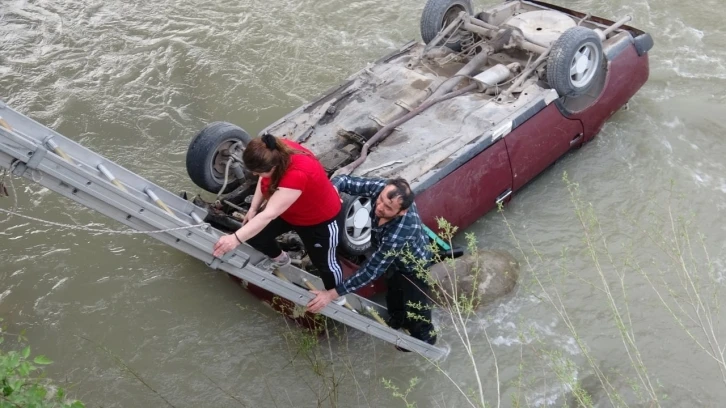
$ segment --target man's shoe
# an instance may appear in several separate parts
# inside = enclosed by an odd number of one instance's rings
[[[291,259],[287,253],[287,252],[283,251],[281,255],[276,258],[271,258],[267,257],[258,264],[256,266],[261,269],[272,272],[277,268],[283,267],[291,264]]]
[[[391,316],[386,320],[386,324],[391,328],[395,330],[400,330],[403,326],[404,319],[399,318],[395,316]]]

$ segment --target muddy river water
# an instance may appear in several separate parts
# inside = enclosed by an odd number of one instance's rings
[[[492,405],[511,406],[574,405],[571,388],[587,391],[596,405],[723,407],[726,385],[707,338],[726,341],[719,331],[717,307],[726,259],[726,177],[724,132],[726,128],[726,9],[720,1],[632,0],[574,0],[557,4],[615,20],[630,13],[636,26],[654,35],[650,80],[624,110],[617,112],[594,141],[562,159],[519,193],[502,214],[490,213],[469,228],[481,247],[508,251],[522,263],[521,283],[510,297],[482,309],[468,325],[486,400]],[[228,407],[405,406],[380,382],[383,377],[405,390],[411,377],[422,379],[406,398],[421,407],[468,406],[454,383],[466,394],[476,389],[471,363],[454,331],[443,331],[440,344],[452,351],[439,365],[449,378],[427,362],[356,333],[318,349],[319,361],[335,363],[317,372],[289,341],[290,325],[224,275],[146,236],[70,231],[15,217],[0,224],[0,315],[7,333],[25,332],[34,351],[52,358],[47,375],[92,407]],[[191,0],[3,0],[0,4],[0,98],[23,113],[169,189],[198,191],[185,174],[185,154],[189,139],[208,122],[221,119],[241,125],[252,134],[375,59],[418,35],[418,22],[424,1],[344,0],[211,1]],[[53,222],[123,229],[118,225],[37,185],[16,179],[13,184],[21,213]],[[687,222],[691,247],[682,258],[674,255],[669,213],[677,226]],[[612,304],[624,317],[625,342],[615,321],[605,285],[611,289]],[[683,289],[683,270],[696,274],[698,291]],[[693,309],[687,294],[700,293],[706,309]],[[579,187],[579,198],[572,199],[563,173]],[[585,207],[584,226],[578,218],[575,204]],[[1,198],[0,207],[9,209],[13,198]],[[681,301],[674,304],[665,283]],[[713,335],[705,317],[713,316]],[[680,244],[687,237],[676,228]]]

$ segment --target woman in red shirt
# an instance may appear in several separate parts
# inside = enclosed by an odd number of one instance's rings
[[[245,242],[271,258],[273,266],[281,266],[290,263],[290,258],[277,244],[276,237],[293,229],[299,235],[314,266],[319,270],[326,289],[331,289],[342,282],[342,270],[336,256],[338,240],[338,227],[336,219],[341,209],[341,202],[338,193],[328,178],[324,168],[311,152],[302,146],[290,140],[277,138],[269,134],[249,142],[243,154],[244,166],[259,178],[250,209],[246,216],[242,227],[233,234],[222,236],[214,246],[214,256],[220,256]],[[258,212],[264,200],[268,201],[263,211]]]

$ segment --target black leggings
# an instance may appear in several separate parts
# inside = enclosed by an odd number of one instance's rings
[[[294,230],[299,236],[303,243],[312,263],[318,271],[326,289],[331,289],[342,282],[342,270],[336,255],[336,250],[339,238],[338,233],[338,226],[335,218],[329,221],[310,226],[295,226],[278,217],[272,221],[257,235],[246,242],[272,259],[283,253],[275,239],[280,235]]]
[[[386,298],[388,313],[395,325],[408,330],[411,336],[432,344],[437,340],[432,322],[432,303],[428,284],[416,277],[404,275],[397,271],[393,271],[387,278],[387,291]],[[411,307],[409,303],[416,305]]]

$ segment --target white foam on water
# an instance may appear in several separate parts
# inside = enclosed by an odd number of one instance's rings
[[[705,35],[704,31],[698,29],[687,25],[679,18],[669,19],[670,25],[661,29],[657,34],[661,37],[668,40],[674,40],[678,43],[682,43],[685,41],[692,40],[701,43]]]
[[[68,252],[71,250],[67,248],[57,248],[59,249],[54,249],[47,252],[41,255],[41,257],[45,257],[52,254],[64,252]]]
[[[663,122],[661,123],[667,127],[672,128],[674,128],[679,127],[683,125],[683,123],[679,118],[678,116],[674,116],[672,120]]]
[[[27,226],[31,224],[29,223],[23,223],[19,224],[16,225],[12,226],[11,226],[5,229],[5,232],[14,230],[14,229],[26,227]]]
[[[64,283],[70,278],[66,277],[64,278],[63,278],[54,285],[51,289],[51,291],[54,290],[60,286]]]
[[[114,254],[118,254],[126,251],[126,248],[122,247],[113,247],[109,248],[109,251]]]
[[[715,277],[715,281],[720,284],[722,284],[726,281],[725,270],[726,272],[726,267],[724,267],[724,262],[720,259],[717,259],[713,260],[713,265]]]
[[[533,387],[534,391],[527,396],[528,405],[539,407],[544,406],[552,406],[557,404],[561,396],[565,395],[571,391],[571,387],[565,384],[557,383],[550,385],[544,390],[539,387]],[[576,381],[578,377],[578,372],[574,370],[571,374],[573,380]]]
[[[680,77],[691,79],[726,79],[726,67],[724,64],[724,55],[710,55],[718,51],[705,50],[689,47],[679,47],[674,53],[674,58],[661,61],[664,66],[670,69]]]
[[[713,177],[708,174],[707,174],[700,170],[692,170],[691,168],[690,172],[692,177],[698,185],[702,186],[707,187],[711,185],[713,180]]]
[[[162,275],[154,275],[150,277],[141,281],[139,282],[141,283],[145,283],[154,280],[160,276]]]
[[[39,297],[38,297],[34,303],[34,310],[35,310],[39,312],[39,306],[40,302],[48,295],[44,295]]]
[[[553,315],[551,321],[545,324],[535,318],[522,319],[522,310],[526,305],[528,309],[533,305],[540,304],[540,300],[532,295],[524,298],[516,298],[497,306],[491,315],[480,319],[478,323],[478,329],[483,329],[488,331],[492,337],[492,344],[499,346],[506,347],[525,345],[546,338],[546,342],[554,345],[563,351],[571,355],[579,355],[580,351],[574,338],[568,333],[564,334],[554,329],[558,326],[558,318]]]
[[[505,346],[509,347],[514,345],[518,345],[522,344],[521,340],[518,338],[504,337],[500,335],[496,337],[491,340],[492,344],[498,346]]]

